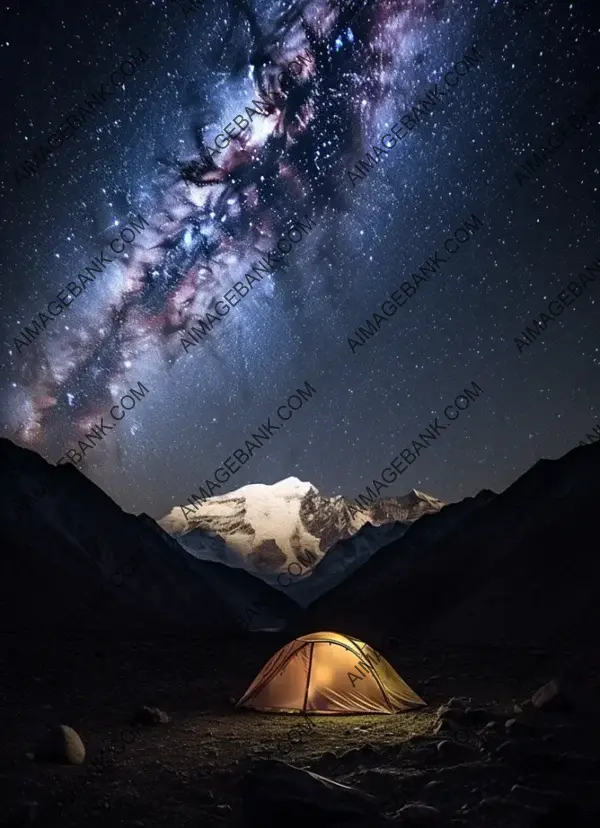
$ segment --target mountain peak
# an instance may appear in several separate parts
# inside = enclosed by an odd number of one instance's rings
[[[310,492],[318,492],[310,482],[305,482],[294,476],[291,476],[271,484],[255,483],[247,484],[237,489],[222,495],[216,495],[206,501],[227,500],[242,497],[253,499],[262,499],[270,497],[274,495],[278,498],[301,498]]]
[[[418,500],[425,501],[431,504],[437,503],[441,502],[437,499],[425,493],[415,489],[412,489],[409,494],[415,496]]]
[[[192,554],[207,560],[216,560],[264,576],[286,572],[288,566],[303,558],[316,564],[338,542],[352,537],[368,523],[376,527],[401,521],[411,523],[425,513],[439,511],[445,504],[437,499],[415,491],[403,496],[376,501],[367,508],[350,509],[351,504],[343,496],[331,497],[322,496],[314,485],[293,475],[272,484],[251,483],[231,492],[192,503],[187,508],[175,507],[157,523],[167,532],[178,539],[179,544]],[[301,578],[308,576],[312,567],[305,565]]]
[[[278,494],[285,495],[292,495],[301,496],[311,491],[317,491],[313,485],[309,482],[305,482],[294,476],[290,476],[273,484],[272,489],[276,490]]]

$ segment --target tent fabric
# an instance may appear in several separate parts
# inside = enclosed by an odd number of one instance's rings
[[[426,706],[425,702],[406,684],[387,661],[371,647],[355,638],[337,633],[320,632],[299,637],[282,648],[267,662],[236,706],[269,712],[336,714],[367,713],[394,713]]]

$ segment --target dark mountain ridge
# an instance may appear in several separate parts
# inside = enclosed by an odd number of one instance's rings
[[[291,584],[288,591],[289,596],[303,604],[304,595],[310,595],[314,580],[332,582],[329,573],[336,556],[352,555],[354,547],[361,537],[384,530],[393,538],[360,566],[360,571],[347,569],[348,578],[328,592],[338,600],[349,602],[369,589],[374,590],[389,579],[392,572],[400,578],[412,556],[420,557],[433,544],[456,529],[472,513],[497,495],[488,490],[482,490],[477,496],[466,498],[459,502],[445,505],[438,513],[426,513],[413,523],[399,521],[384,527],[377,527],[367,524],[353,537],[354,545],[345,540],[335,545],[324,560],[316,566],[310,578],[303,582]]]
[[[419,634],[464,642],[542,642],[586,635],[599,626],[600,564],[598,557],[590,554],[589,542],[595,529],[594,510],[600,495],[600,443],[575,448],[557,460],[540,460],[500,495],[482,492],[469,502],[446,507],[438,514],[425,516],[400,539],[376,554],[373,559],[344,583],[313,604],[302,619],[301,631],[324,628],[340,629],[369,641],[388,635]],[[454,527],[449,519],[450,513],[464,515]]]
[[[0,534],[3,550],[0,560],[0,626],[3,630],[49,628],[60,626],[154,629],[192,629],[212,636],[239,632],[238,618],[247,602],[262,601],[270,607],[270,621],[275,625],[297,612],[295,603],[245,571],[231,569],[219,563],[200,561],[189,555],[147,515],[135,516],[124,512],[112,499],[71,464],[52,466],[36,453],[0,439],[0,460],[7,485],[0,501]]]

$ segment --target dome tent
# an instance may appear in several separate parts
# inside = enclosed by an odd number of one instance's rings
[[[236,706],[267,712],[335,714],[370,713],[395,713],[426,706],[426,702],[413,692],[385,659],[372,648],[353,637],[331,632],[319,632],[298,637],[278,651],[264,666]]]

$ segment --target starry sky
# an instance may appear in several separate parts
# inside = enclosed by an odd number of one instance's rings
[[[514,341],[581,270],[600,256],[598,217],[599,146],[598,111],[528,180],[518,184],[515,172],[567,117],[579,111],[598,85],[598,7],[592,2],[370,0],[340,12],[340,0],[197,2],[185,0],[72,4],[59,0],[36,7],[6,1],[0,13],[3,128],[0,185],[2,284],[1,434],[55,462],[140,381],[150,392],[86,455],[82,470],[127,510],[158,516],[179,505],[307,380],[317,392],[223,487],[223,491],[293,476],[312,482],[323,494],[356,497],[396,455],[474,380],[485,392],[384,494],[391,497],[415,488],[452,502],[488,487],[499,492],[541,457],[557,457],[578,443],[600,416],[600,277],[521,353]],[[273,245],[285,227],[309,214],[315,226],[291,252],[288,266],[266,276],[199,345],[184,352],[181,335]],[[364,346],[351,351],[347,339],[473,213],[484,225]],[[362,180],[351,182],[347,173],[423,95],[475,46],[482,59],[430,114]],[[14,347],[19,333],[139,213],[149,222],[136,241],[27,347]],[[122,63],[141,49],[146,57],[94,114],[30,176],[17,181],[15,171]],[[261,91],[269,93],[275,104],[219,154],[206,153],[216,137]],[[297,54],[308,50],[313,57],[293,79],[277,77]],[[211,161],[195,181],[184,183],[180,171],[201,157]]]

